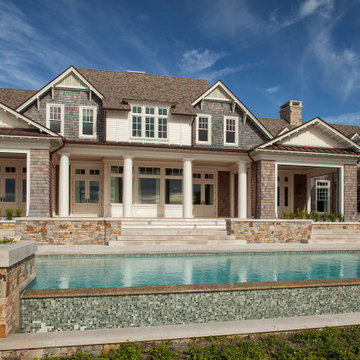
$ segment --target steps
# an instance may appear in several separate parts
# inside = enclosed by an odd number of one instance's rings
[[[108,246],[146,246],[161,245],[165,246],[176,245],[228,245],[245,244],[245,241],[236,240],[234,235],[228,235],[226,229],[226,222],[222,219],[163,219],[156,218],[152,219],[129,219],[122,221],[122,229],[121,234],[116,241],[110,241]]]
[[[325,229],[317,228],[313,226],[311,239],[310,243],[341,243],[360,243],[360,231],[357,229],[349,228],[329,229]]]

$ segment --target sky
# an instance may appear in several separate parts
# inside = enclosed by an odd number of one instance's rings
[[[71,65],[79,67],[120,71],[137,70],[152,74],[206,79],[210,85],[221,79],[230,89],[256,116],[278,118],[279,106],[290,100],[303,100],[303,120],[307,121],[317,116],[331,123],[360,125],[360,0],[141,0],[0,0],[0,87],[32,89],[39,89]]]

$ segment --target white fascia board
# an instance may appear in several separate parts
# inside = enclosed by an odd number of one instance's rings
[[[257,149],[264,149],[268,146],[270,146],[300,131],[302,131],[308,127],[318,124],[325,127],[326,129],[330,131],[335,135],[339,137],[350,145],[360,151],[360,146],[337,130],[325,122],[321,119],[317,117],[297,127],[290,131],[280,135],[257,147]]]
[[[283,134],[284,134],[289,131],[288,127],[286,127],[280,131],[279,132],[277,135],[278,136],[282,135]]]
[[[351,138],[351,140],[355,141],[357,138],[360,138],[360,136],[357,132],[354,134],[353,135]]]
[[[274,137],[267,131],[267,130],[250,111],[223,83],[222,81],[218,80],[217,82],[198,98],[190,105],[194,106],[200,101],[205,99],[207,95],[213,91],[213,90],[219,86],[224,90],[239,107],[243,110],[247,117],[248,115],[262,132],[266,135],[271,139]]]
[[[38,123],[25,116],[14,110],[2,103],[0,103],[0,108],[1,108],[6,112],[8,112],[17,118],[25,122],[30,125],[31,125],[44,132],[54,137],[58,137],[60,136],[56,133]]]
[[[54,86],[60,81],[66,77],[71,73],[73,73],[80,78],[80,80],[84,82],[89,88],[92,91],[101,99],[103,99],[103,95],[88,82],[73,66],[71,66],[53,80],[42,88],[29,99],[24,103],[17,108],[17,111],[20,112],[27,108],[32,102],[36,100],[42,95],[47,92],[50,88]]]

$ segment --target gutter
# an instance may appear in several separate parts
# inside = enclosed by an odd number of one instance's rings
[[[49,156],[50,178],[50,186],[49,190],[50,202],[50,217],[53,217],[53,208],[52,189],[53,174],[52,165],[52,158],[53,154],[54,154],[60,150],[65,146],[65,138],[62,138],[63,143],[62,144],[60,147],[51,152],[50,152]]]

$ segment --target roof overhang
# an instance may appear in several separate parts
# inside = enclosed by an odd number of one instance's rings
[[[217,88],[220,87],[230,98],[244,113],[247,116],[252,120],[262,133],[263,133],[270,139],[274,138],[273,137],[270,133],[260,122],[255,116],[231,91],[221,80],[219,80],[191,104],[193,107],[201,101],[206,100],[206,97],[213,91]],[[215,100],[213,99],[208,99],[211,100]]]
[[[359,145],[351,139],[346,136],[342,133],[318,117],[317,117],[285,133],[281,134],[270,140],[254,148],[255,152],[258,149],[265,149],[275,144],[279,143],[289,137],[295,134],[303,131],[310,127],[320,127],[323,133],[328,134],[330,138],[336,138],[337,141],[347,147],[352,149],[355,152],[360,152],[360,145]]]
[[[25,122],[26,123],[38,129],[40,132],[48,134],[50,138],[61,138],[61,136],[44,126],[29,118],[10,108],[4,104],[0,102],[0,108],[14,116],[15,118]]]
[[[76,75],[89,89],[101,99],[105,97],[94,87],[72,66],[71,66],[63,72],[53,80],[46,85],[16,109],[19,113],[23,111],[35,101],[39,100],[41,96],[42,96],[50,90],[59,82],[72,73]]]

